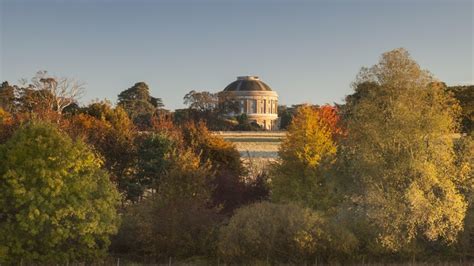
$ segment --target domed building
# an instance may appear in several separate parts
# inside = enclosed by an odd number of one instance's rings
[[[278,94],[256,76],[239,76],[237,80],[231,83],[219,94],[221,100],[229,100],[237,102],[240,108],[240,111],[236,113],[230,113],[229,116],[235,116],[243,114],[247,115],[249,121],[255,122],[267,130],[274,130],[278,129]]]

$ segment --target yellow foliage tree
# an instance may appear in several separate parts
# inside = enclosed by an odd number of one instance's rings
[[[316,209],[327,210],[330,199],[331,183],[325,170],[334,162],[337,147],[335,139],[341,132],[338,126],[338,117],[335,109],[329,106],[318,107],[312,106],[303,106],[298,109],[288,129],[287,136],[283,141],[279,151],[280,161],[274,165],[272,172],[272,178],[271,182],[272,190],[271,195],[273,200],[279,202],[288,202],[293,201]]]
[[[458,105],[445,91],[430,73],[420,68],[404,49],[397,49],[383,54],[379,63],[370,68],[362,70],[354,85],[356,92],[348,97],[344,112],[347,124],[348,136],[345,142],[344,149],[347,165],[345,183],[352,185],[351,189],[358,209],[373,227],[378,242],[390,251],[400,251],[418,241],[436,241],[441,239],[448,243],[454,242],[458,234],[462,230],[467,204],[466,199],[459,190],[459,184],[464,182],[455,163],[454,145],[453,141],[457,128]]]

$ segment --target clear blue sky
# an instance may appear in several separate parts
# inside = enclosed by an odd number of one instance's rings
[[[219,91],[240,75],[258,75],[279,93],[281,103],[288,104],[308,102],[317,104],[339,102],[351,91],[350,85],[361,67],[375,64],[382,52],[401,47],[407,48],[420,65],[448,84],[472,83],[474,79],[474,50],[473,0],[419,1],[282,1],[246,0],[194,1],[190,0],[158,1],[67,0],[47,1],[0,0],[1,32],[0,79],[16,83],[20,78],[33,76],[37,70],[48,70],[52,75],[76,78],[86,83],[86,94],[80,102],[86,103],[96,98],[107,98],[115,103],[117,93],[140,81],[148,82],[153,96],[162,97],[168,109],[183,108],[182,98],[190,89]]]

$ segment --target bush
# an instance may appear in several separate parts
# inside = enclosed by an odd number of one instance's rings
[[[158,195],[154,199],[150,198],[142,201],[128,208],[123,218],[123,223],[119,234],[113,239],[112,252],[138,262],[147,263],[156,263],[167,262],[169,258],[176,260],[182,260],[192,258],[209,258],[215,256],[217,233],[220,217],[215,210],[191,199],[178,199],[171,201],[164,199]]]
[[[221,254],[228,263],[254,263],[258,261],[265,261],[268,263],[302,263],[315,260],[317,252],[321,245],[320,241],[322,234],[323,219],[317,214],[309,209],[303,208],[293,204],[277,204],[266,202],[262,202],[244,207],[236,211],[235,215],[231,219],[228,224],[221,228],[219,236],[219,249]]]
[[[18,129],[15,133],[5,144],[0,146],[0,218],[0,262],[17,264],[21,261],[27,263],[46,263],[89,260],[105,255],[109,244],[109,236],[117,231],[118,219],[115,207],[119,199],[119,194],[109,180],[107,173],[101,169],[102,163],[82,141],[75,142],[61,133],[52,125],[34,123]]]
[[[126,209],[123,225],[114,241],[112,249],[114,253],[122,254],[137,261],[152,263],[167,261],[170,257],[174,259],[185,259],[198,256],[203,257],[210,257],[214,255],[217,232],[217,227],[220,221],[220,215],[218,215],[218,209],[211,207],[211,196],[210,185],[212,174],[207,164],[201,164],[200,159],[191,151],[187,150],[173,151],[166,156],[169,160],[169,164],[163,174],[156,181],[156,192],[149,195],[139,202]]]

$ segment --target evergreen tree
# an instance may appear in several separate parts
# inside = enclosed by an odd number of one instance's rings
[[[137,125],[143,128],[149,127],[151,118],[155,115],[158,110],[164,106],[161,98],[155,98],[150,95],[149,88],[147,84],[143,82],[136,83],[130,88],[121,92],[118,96],[118,105],[122,107],[127,113],[132,121]]]

